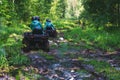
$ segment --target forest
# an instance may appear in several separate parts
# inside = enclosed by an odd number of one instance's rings
[[[120,0],[0,0],[0,80],[120,80]],[[46,19],[50,19],[56,29],[57,33],[57,38],[48,38],[49,44],[49,52],[46,52],[40,49],[38,50],[32,50],[29,52],[23,52],[22,47],[24,46],[22,42],[25,32],[33,32],[29,26],[31,23],[31,18],[34,16],[39,16],[43,29],[45,25]]]

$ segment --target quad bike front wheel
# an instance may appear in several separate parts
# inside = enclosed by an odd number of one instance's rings
[[[22,52],[29,52],[30,50],[30,46],[29,48],[30,44],[29,46],[29,41],[28,41],[24,38],[22,41],[23,46],[22,50],[24,51]]]

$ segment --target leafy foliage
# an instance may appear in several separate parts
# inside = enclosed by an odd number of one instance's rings
[[[9,65],[6,57],[6,53],[4,49],[2,47],[0,50],[0,72],[3,70],[9,70],[8,67]]]
[[[14,66],[18,66],[18,65],[20,66],[29,64],[29,59],[25,56],[21,54],[21,50],[22,44],[21,45],[22,35],[18,35],[23,33],[23,30],[24,26],[19,25],[19,27],[16,27],[15,24],[12,28],[12,26],[8,27],[4,25],[3,24],[0,28],[1,29],[0,34],[0,38],[1,36],[0,41],[0,46],[1,44],[0,49],[0,70],[3,71],[1,70],[7,71],[11,68],[10,67],[14,65]]]
[[[28,25],[30,21],[32,16],[36,15],[40,16],[41,20],[41,24],[42,23],[44,22],[46,18],[48,18],[52,19],[54,24],[58,31],[58,32],[62,32],[62,35],[71,43],[73,43],[72,47],[80,49],[82,48],[89,49],[99,48],[99,49],[107,51],[112,51],[118,49],[120,49],[120,35],[119,31],[120,23],[120,14],[119,16],[120,10],[120,1],[118,0],[0,0],[0,52],[0,72],[9,72],[11,66],[20,66],[27,65],[31,62],[30,61],[26,56],[22,54],[21,50],[22,44],[21,44],[23,32],[30,31]],[[111,68],[107,63],[94,60],[91,61],[87,63],[94,65],[98,71],[102,71],[103,68],[111,79],[111,74],[113,78],[114,79],[119,79],[119,73],[112,68],[114,70],[110,70]],[[71,46],[68,42],[68,44],[64,43],[60,43],[58,50],[59,49],[63,52],[69,48]],[[33,79],[30,74],[34,75],[30,72],[29,74],[25,73],[20,72],[22,71],[17,71],[16,79],[20,79],[21,76],[25,75],[29,76],[30,79]],[[56,58],[51,55],[43,54],[40,54],[48,60],[53,60]],[[79,57],[80,60],[84,61],[84,59]],[[73,46],[73,45],[77,45],[77,47]],[[71,58],[75,56],[71,55]],[[81,27],[86,27],[82,29]],[[106,64],[108,65],[104,66],[102,66]],[[39,77],[41,76],[37,75],[39,79]],[[27,76],[26,79],[28,79],[29,80]],[[117,76],[117,78],[114,77]]]
[[[82,2],[85,9],[83,13],[83,15],[81,15],[81,17],[87,19],[87,21],[90,23],[88,24],[93,23],[94,23],[94,25],[97,29],[102,26],[107,27],[115,27],[119,28],[119,4],[120,4],[118,0],[106,0],[102,1],[98,0],[83,0],[83,2]],[[112,25],[107,25],[107,24],[111,24]]]

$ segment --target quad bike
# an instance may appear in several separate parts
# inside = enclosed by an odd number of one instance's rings
[[[34,34],[31,32],[26,32],[25,34],[24,32],[24,37],[22,41],[22,44],[24,44],[23,48],[21,49],[25,52],[29,52],[31,50],[35,50],[42,49],[44,51],[48,52],[49,50],[49,46],[48,35],[46,34]]]
[[[48,37],[56,38],[57,37],[57,33],[56,29],[54,30],[51,29],[49,28],[44,31],[44,32],[50,36]]]

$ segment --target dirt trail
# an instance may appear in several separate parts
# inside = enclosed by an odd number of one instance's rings
[[[87,58],[84,60],[89,60],[88,57],[94,58],[98,60],[101,60],[106,61],[116,68],[116,69],[120,70],[120,61],[113,60],[111,55],[107,55],[101,51],[99,50],[94,51],[90,50],[78,50],[69,48],[68,45],[69,42],[63,38],[63,34],[62,36],[60,35],[61,36],[55,39],[51,39],[49,40],[50,46],[50,52],[36,51],[32,51],[28,53],[23,53],[30,58],[31,62],[31,66],[36,69],[37,74],[41,75],[43,76],[39,79],[36,80],[108,80],[106,76],[103,74],[99,73],[95,71],[94,66],[85,64],[82,61],[78,60],[78,57],[81,55]],[[8,78],[9,78],[8,80],[10,80],[10,76],[5,76],[5,78],[0,78],[0,80],[7,80],[5,79]],[[11,77],[11,80],[15,80],[16,79]]]
[[[76,54],[80,53],[79,51],[72,49],[74,50],[70,49],[64,49],[60,50],[61,44],[65,46],[62,46],[62,48],[66,48],[66,46],[68,43],[66,39],[65,41],[63,37],[59,37],[58,39],[52,40],[52,39],[48,42],[50,42],[50,46],[55,46],[55,48],[51,49],[50,52],[46,53],[40,52],[42,53],[38,52],[32,52],[27,54],[27,55],[31,60],[32,64],[31,64],[33,67],[38,69],[38,73],[43,76],[40,80],[107,80],[105,76],[98,73],[94,70],[93,66],[89,65],[86,65],[81,62],[76,58],[77,56]],[[76,55],[76,57],[73,57],[69,55]],[[48,58],[52,56],[52,59],[48,59]],[[47,56],[44,56],[45,55]]]

